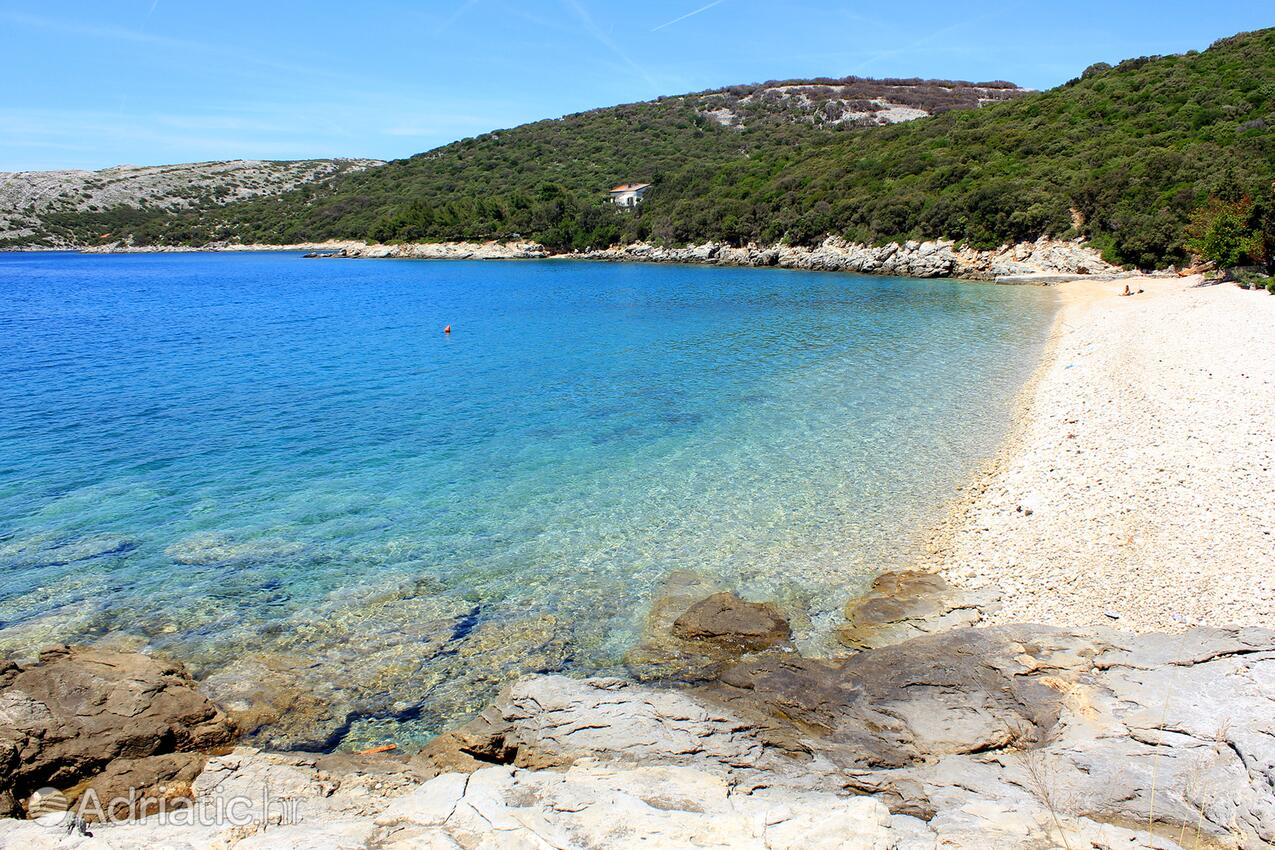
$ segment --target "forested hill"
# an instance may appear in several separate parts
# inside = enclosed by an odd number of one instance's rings
[[[201,203],[184,215],[171,215],[172,205],[157,204],[145,191],[132,198],[117,190],[114,204],[60,203],[47,207],[6,204],[7,196],[0,191],[0,223],[6,216],[30,229],[12,244],[98,244],[124,236],[140,243],[206,242],[220,237],[252,242],[293,242],[328,237],[366,238],[375,230],[387,238],[477,238],[527,230],[558,244],[580,237],[575,224],[562,221],[561,208],[598,207],[606,198],[606,189],[623,179],[664,180],[692,162],[711,167],[739,157],[756,148],[783,145],[1005,100],[1025,93],[1008,82],[971,83],[909,79],[872,80],[854,78],[789,80],[729,88],[592,111],[488,134],[392,163],[380,179],[339,180],[329,187],[321,179],[279,188],[267,202],[237,206],[223,218],[208,215],[210,204]],[[203,185],[180,185],[188,166],[154,168],[168,177],[169,192],[199,198]],[[37,187],[61,180],[66,171],[10,175],[9,183],[31,184],[34,194],[48,195]],[[95,182],[119,183],[109,172],[76,172]],[[422,221],[421,205],[432,209]],[[562,223],[561,234],[547,232]]]
[[[764,84],[603,109],[488,134],[280,196],[232,204],[210,215],[154,216],[133,228],[139,241],[224,240],[291,242],[338,237],[382,240],[481,239],[521,235],[564,250],[632,240],[814,243],[833,233],[861,243],[944,236],[982,247],[1048,235],[1085,235],[1114,261],[1149,266],[1181,261],[1191,214],[1215,197],[1234,202],[1247,195],[1265,204],[1275,172],[1275,28],[1228,38],[1203,51],[1094,66],[1066,85],[1028,94],[999,84],[958,87],[907,81],[877,81],[932,89],[929,107],[855,89],[856,80]],[[608,186],[629,179],[654,184],[638,212],[621,212],[607,205]],[[910,107],[936,114],[904,123],[882,124]]]

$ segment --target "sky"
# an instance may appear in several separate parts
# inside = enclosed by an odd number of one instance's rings
[[[768,79],[856,75],[1012,81],[1033,88],[1047,88],[1071,79],[1093,62],[1198,49],[1235,32],[1275,25],[1275,4],[1267,0],[1073,0],[1065,5],[1037,2],[847,2],[751,0],[363,0],[359,3],[217,0],[0,0],[0,78],[7,82],[0,106],[0,171],[101,167],[244,158],[402,157],[483,132],[602,106]]]

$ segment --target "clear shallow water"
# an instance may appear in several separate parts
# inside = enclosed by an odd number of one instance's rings
[[[615,668],[634,641],[652,599],[673,570],[693,570],[755,599],[779,599],[792,613],[803,644],[817,651],[844,601],[878,571],[903,562],[916,533],[1003,436],[1013,395],[1033,367],[1053,314],[1053,294],[1033,288],[747,269],[542,262],[302,261],[292,254],[83,256],[0,254],[0,650],[24,654],[51,640],[124,639],[187,659],[198,672],[227,678],[280,677],[339,706],[354,722],[327,726],[307,743],[419,736],[473,709],[507,676],[538,668],[588,672]]]

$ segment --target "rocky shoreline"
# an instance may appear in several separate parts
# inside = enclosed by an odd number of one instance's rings
[[[555,252],[534,241],[512,241],[369,244],[358,240],[286,245],[244,245],[233,243],[213,243],[202,246],[135,246],[116,243],[79,249],[84,253],[157,253],[268,251],[304,251],[308,258],[337,259],[461,259],[465,260],[568,259],[614,262],[641,262],[778,268],[926,278],[950,278],[1018,283],[1049,284],[1082,277],[1098,279],[1121,278],[1134,275],[1104,261],[1098,251],[1079,240],[1040,239],[981,251],[946,240],[912,241],[875,246],[851,243],[832,235],[816,246],[752,245],[738,247],[712,242],[683,247],[665,247],[642,242],[580,252]]]
[[[827,237],[819,246],[755,245],[737,247],[711,242],[685,247],[668,247],[637,243],[581,252],[555,253],[534,242],[424,243],[389,245],[348,244],[331,251],[314,253],[316,257],[346,259],[392,258],[399,259],[569,259],[614,262],[639,262],[779,268],[929,278],[940,277],[1008,282],[1049,283],[1085,276],[1112,278],[1126,274],[1103,260],[1098,252],[1079,240],[1067,241],[1044,238],[987,251],[958,246],[950,240],[914,241],[875,246],[850,243],[838,237]]]
[[[482,260],[543,259],[551,255],[550,251],[538,243],[526,241],[514,242],[503,242],[494,241],[481,243],[459,242],[388,244],[369,245],[364,243],[353,243],[331,252],[317,252],[307,258],[338,259],[417,259],[440,260]]]
[[[974,280],[1000,280],[1004,282],[1051,282],[1054,275],[1063,280],[1081,276],[1118,276],[1122,271],[1104,261],[1098,252],[1080,240],[1068,241],[1045,238],[985,251],[959,246],[949,240],[913,241],[875,246],[852,243],[832,235],[815,247],[778,245],[734,247],[713,242],[682,248],[668,248],[639,243],[566,256],[593,260],[690,263],[756,267],[769,267],[927,278],[947,277]]]
[[[74,799],[98,801],[82,824],[37,793],[38,820],[0,820],[0,847],[224,847],[257,848],[562,847],[861,848],[1006,850],[1026,847],[1261,848],[1275,841],[1275,739],[1266,727],[1275,705],[1275,631],[1199,628],[1177,636],[1031,626],[966,627],[978,605],[932,576],[905,573],[881,577],[868,597],[850,604],[845,642],[868,647],[836,659],[806,659],[794,651],[775,609],[722,593],[686,606],[665,639],[718,659],[717,672],[694,686],[538,675],[513,682],[481,716],[414,755],[275,753],[223,746],[235,732],[232,718],[202,697],[180,667],[134,653],[54,647],[27,669],[9,665],[0,677],[0,758],[10,813],[29,811],[37,786],[53,785]],[[132,787],[155,803],[145,820],[113,823],[99,809]],[[203,815],[237,811],[231,819]]]

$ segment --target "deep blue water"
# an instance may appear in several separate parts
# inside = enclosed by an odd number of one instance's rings
[[[304,676],[353,700],[406,683],[434,725],[465,711],[501,677],[530,669],[605,670],[615,666],[642,627],[651,599],[674,571],[689,570],[756,599],[777,599],[792,612],[803,646],[819,650],[844,601],[877,571],[906,560],[910,542],[1004,435],[1011,398],[1034,365],[1054,312],[1053,295],[1043,289],[770,270],[546,262],[304,261],[293,254],[141,255],[0,254],[0,650],[24,654],[49,641],[105,638],[185,657],[202,674],[252,658],[307,657]]]

